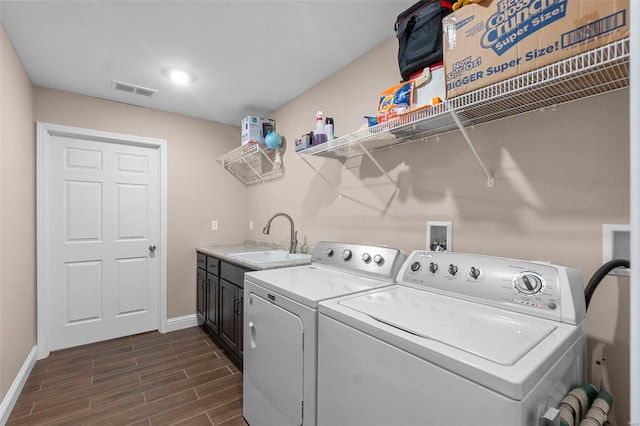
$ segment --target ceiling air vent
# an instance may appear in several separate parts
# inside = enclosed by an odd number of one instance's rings
[[[144,87],[116,80],[112,80],[112,87],[116,90],[148,97],[152,97],[156,93],[158,93],[158,90]]]

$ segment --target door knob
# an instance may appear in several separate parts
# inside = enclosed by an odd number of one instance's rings
[[[148,251],[155,252],[157,248],[156,245],[152,245],[154,244],[150,245],[149,245],[148,249],[150,250]]]

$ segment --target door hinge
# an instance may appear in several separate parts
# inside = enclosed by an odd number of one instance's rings
[[[301,417],[304,421],[304,401],[301,401]]]

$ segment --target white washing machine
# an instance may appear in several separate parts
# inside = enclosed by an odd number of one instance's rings
[[[320,301],[353,293],[390,285],[395,282],[396,275],[406,258],[405,254],[397,249],[330,242],[321,242],[314,248],[311,265],[246,273],[244,285],[244,348],[243,371],[243,414],[246,421],[252,426],[316,425],[317,333],[317,308]]]
[[[548,407],[556,407],[570,390],[583,382],[585,363],[585,305],[580,271],[556,265],[460,253],[415,251],[408,258],[398,275],[396,285],[319,303],[318,358],[318,425],[336,426],[411,425],[434,425],[522,426],[545,424],[542,418]]]

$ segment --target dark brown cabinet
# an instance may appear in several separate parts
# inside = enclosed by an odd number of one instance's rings
[[[217,275],[219,270],[219,260],[205,255],[201,253],[197,253],[197,320],[199,325],[204,325],[214,332],[217,332],[219,319],[218,297],[219,291],[219,279]]]
[[[220,337],[233,351],[238,352],[238,318],[239,289],[237,286],[224,280],[222,280],[220,284],[220,319],[221,317]]]
[[[202,325],[205,321],[207,313],[206,301],[206,294],[207,290],[206,283],[206,276],[207,274],[205,270],[197,267],[197,321],[199,325]]]
[[[205,294],[206,304],[206,314],[204,324],[211,329],[214,333],[218,333],[219,323],[219,305],[218,301],[219,297],[219,278],[211,273],[207,273],[206,283],[207,291]]]
[[[198,323],[207,331],[214,341],[223,347],[232,361],[242,370],[243,340],[243,303],[244,273],[250,270],[202,253],[197,253],[198,258],[197,279],[197,311]]]

